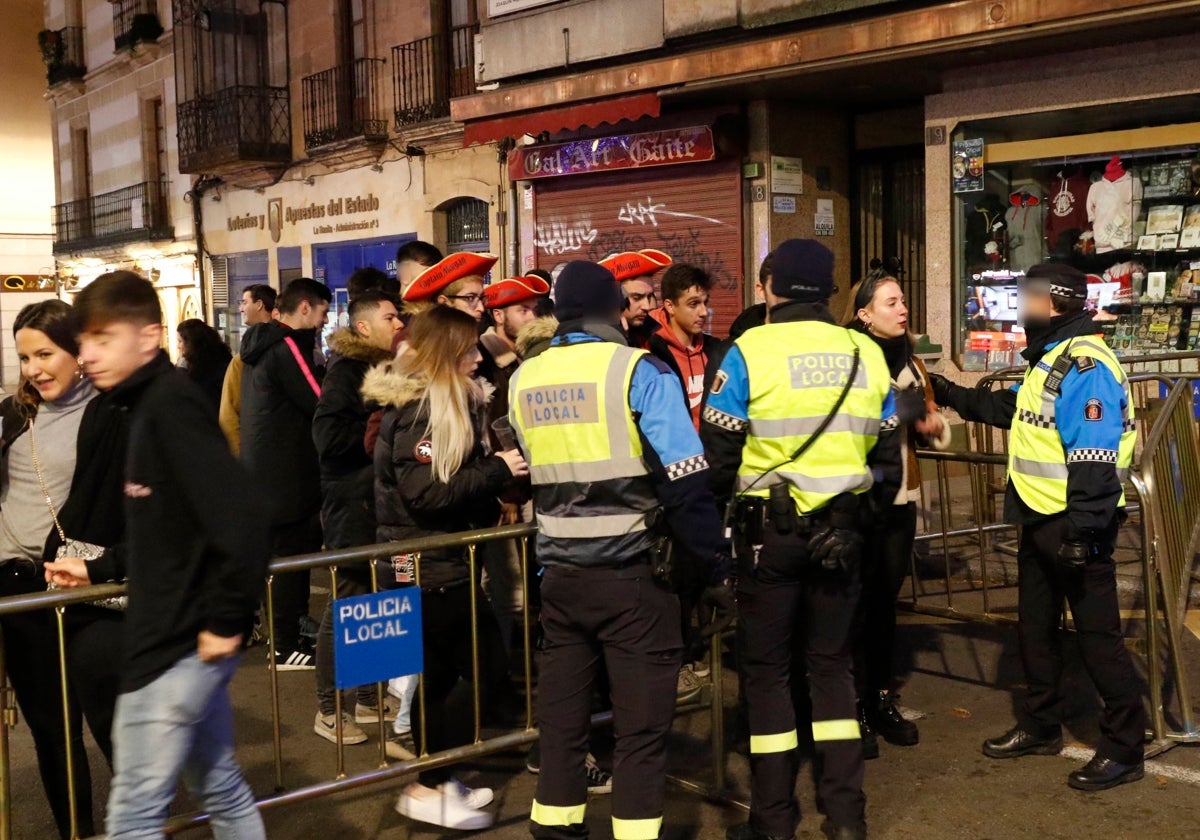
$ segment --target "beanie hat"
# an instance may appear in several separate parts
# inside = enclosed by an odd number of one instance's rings
[[[1088,294],[1088,278],[1085,273],[1067,264],[1046,262],[1033,266],[1026,273],[1023,284],[1028,288],[1067,298],[1086,299]]]
[[[555,315],[560,322],[588,318],[611,320],[621,311],[622,304],[619,286],[610,270],[591,261],[577,260],[568,263],[561,271],[554,286],[555,296]]]
[[[778,297],[814,302],[826,300],[832,295],[834,288],[833,278],[834,256],[830,250],[819,242],[809,239],[788,239],[771,253],[771,290]]]

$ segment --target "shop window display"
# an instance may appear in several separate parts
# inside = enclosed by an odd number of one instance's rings
[[[962,282],[958,314],[960,363],[964,370],[984,371],[1024,364],[1019,354],[1025,344],[1016,307],[1016,286],[1028,267],[1047,260],[1067,262],[1090,274],[1088,305],[1117,355],[1134,356],[1200,349],[1200,159],[1195,148],[1152,152],[1126,152],[986,166],[983,191],[955,196],[958,214],[957,270]]]

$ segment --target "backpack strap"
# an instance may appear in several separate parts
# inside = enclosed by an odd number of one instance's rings
[[[321,389],[314,376],[309,366],[305,361],[294,340],[290,335],[283,339],[287,345],[310,386],[318,398],[321,396]]]

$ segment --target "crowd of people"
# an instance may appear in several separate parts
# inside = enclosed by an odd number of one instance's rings
[[[44,612],[4,617],[5,666],[36,744],[39,768],[60,836],[96,833],[81,722],[85,720],[114,773],[105,824],[109,838],[158,837],[180,779],[212,815],[217,837],[265,837],[252,795],[234,759],[229,685],[244,647],[268,630],[258,625],[268,558],[423,538],[526,521],[539,525],[530,580],[511,540],[486,544],[477,576],[459,547],[391,556],[340,569],[330,601],[385,588],[420,586],[423,602],[424,692],[411,676],[357,688],[338,721],[331,601],[314,613],[308,573],[275,575],[271,669],[314,672],[314,735],[330,743],[363,744],[381,719],[387,755],[401,761],[471,742],[475,692],[487,724],[511,724],[519,704],[510,672],[528,596],[539,622],[537,743],[526,760],[539,779],[530,825],[535,838],[583,838],[588,795],[611,793],[615,840],[652,840],[661,834],[667,735],[676,706],[701,693],[710,638],[737,623],[742,709],[753,773],[750,822],[730,829],[730,840],[792,838],[801,818],[794,789],[800,753],[815,754],[825,834],[843,840],[867,836],[862,763],[879,755],[878,739],[913,747],[920,732],[898,707],[895,600],[912,558],[920,484],[917,448],[949,446],[951,432],[938,407],[1014,429],[1009,515],[1021,524],[1021,635],[1031,697],[1016,728],[983,746],[995,759],[1060,750],[1056,609],[1065,594],[1083,633],[1085,658],[1106,702],[1097,758],[1069,778],[1073,787],[1092,791],[1141,778],[1142,690],[1121,641],[1110,559],[1134,431],[1126,383],[1101,342],[1089,339],[1085,280],[1060,265],[1031,269],[1025,289],[1033,381],[1013,395],[987,395],[930,374],[913,351],[901,283],[882,268],[855,285],[846,324],[832,316],[833,254],[814,240],[787,240],[764,259],[755,289],[763,302],[746,310],[725,341],[708,335],[710,276],[651,249],[485,282],[497,259],[485,254],[448,254],[417,240],[399,249],[397,277],[366,267],[348,277],[348,318],[321,347],[332,294],[313,279],[246,288],[240,306],[246,328],[237,355],[201,320],[178,325],[178,367],[163,350],[162,314],[152,284],[130,271],[101,275],[74,299],[28,305],[12,325],[22,369],[18,392],[0,404],[0,596],[103,582],[127,582],[128,596],[67,609],[65,710],[54,626]],[[413,820],[469,831],[491,826],[493,790],[466,786],[450,765],[422,771],[401,790],[395,809]],[[609,773],[588,732],[594,708],[613,710],[615,740]],[[76,772],[75,802],[68,799],[67,765]]]

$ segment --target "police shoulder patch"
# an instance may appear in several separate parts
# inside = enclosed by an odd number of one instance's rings
[[[1089,356],[1076,356],[1074,361],[1079,372],[1085,372],[1095,367],[1096,363],[1095,359]]]
[[[1084,421],[1099,421],[1103,419],[1104,410],[1102,401],[1093,397],[1086,402],[1084,409]]]
[[[716,375],[710,390],[712,395],[719,395],[728,381],[729,377],[726,371],[720,370]]]
[[[432,441],[428,439],[423,439],[417,443],[414,449],[414,456],[417,461],[424,464],[428,464],[432,463],[433,450]]]

